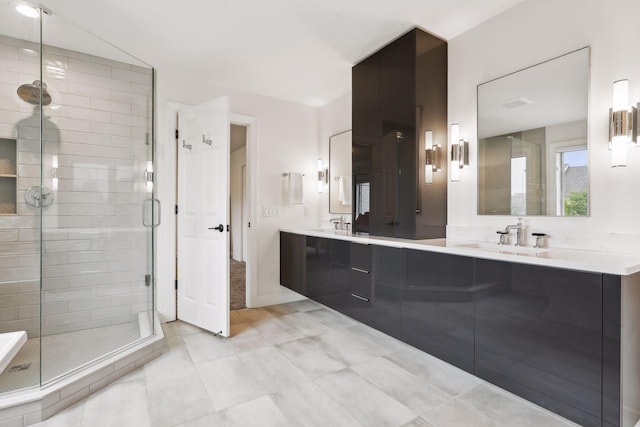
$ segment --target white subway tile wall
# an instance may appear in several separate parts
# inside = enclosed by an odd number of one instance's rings
[[[43,209],[42,248],[42,334],[46,335],[137,321],[139,312],[149,310],[151,295],[143,280],[148,268],[148,229],[142,226],[142,200],[151,196],[146,191],[144,173],[150,153],[152,78],[150,69],[54,47],[44,47],[43,78],[53,99],[52,104],[44,108],[45,140],[42,155],[43,186],[52,188],[53,157],[57,156],[58,189],[54,193],[54,203]],[[0,138],[13,138],[18,140],[18,215],[0,215],[0,332],[27,330],[29,337],[38,336],[40,326],[40,210],[25,204],[25,193],[31,186],[40,186],[40,119],[37,108],[19,99],[16,93],[18,86],[39,79],[38,45],[18,39],[0,36]]]

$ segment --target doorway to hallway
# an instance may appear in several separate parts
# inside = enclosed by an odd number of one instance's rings
[[[246,271],[248,222],[246,171],[246,163],[247,127],[243,125],[231,124],[230,129],[230,216],[231,224],[230,247],[230,310],[246,309]]]

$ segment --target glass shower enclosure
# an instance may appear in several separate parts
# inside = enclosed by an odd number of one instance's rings
[[[154,69],[45,8],[31,9],[20,3],[5,3],[0,12],[0,190],[0,343],[4,337],[22,337],[0,353],[0,393],[48,384],[153,334],[153,232],[159,220],[159,205],[154,203],[153,172],[154,141],[153,124]]]

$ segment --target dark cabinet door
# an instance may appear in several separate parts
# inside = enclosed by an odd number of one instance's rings
[[[476,263],[476,285],[485,289],[476,295],[476,375],[584,426],[600,426],[602,410],[602,313],[603,291],[601,274],[478,259]]]
[[[402,293],[402,335],[406,342],[441,359],[472,373],[474,372],[474,298],[477,292],[482,292],[474,284],[474,259],[465,257],[414,250],[408,250],[407,281]]]
[[[351,268],[350,267],[350,242],[341,240],[331,240],[330,246],[331,250],[331,279],[326,285],[331,295],[324,304],[338,311],[347,314],[350,298]]]
[[[373,287],[369,305],[370,307],[364,322],[373,327],[385,333],[395,337],[400,337],[400,317],[402,288],[406,280],[406,249],[378,246],[372,246],[373,262]]]
[[[371,201],[370,190],[372,188],[371,177],[372,148],[378,144],[382,135],[382,124],[380,113],[380,58],[379,54],[374,54],[352,67],[352,161],[354,210],[352,221],[354,232],[371,233],[370,222]]]
[[[603,279],[603,332],[602,379],[602,402],[603,406],[602,411],[603,427],[619,427],[621,418],[621,325],[621,276],[604,274]]]
[[[292,290],[301,294],[306,295],[305,277],[305,236],[291,233],[281,232],[280,235],[280,284]]]
[[[442,237],[446,236],[447,210],[447,136],[448,132],[447,115],[447,43],[422,32],[418,32],[417,36],[416,76],[422,76],[416,79],[416,101],[419,117],[417,125],[418,157],[418,167],[416,176],[419,184],[418,204],[420,211],[416,219],[416,238],[431,238]],[[432,184],[425,185],[424,165],[426,160],[424,136],[426,131],[432,131],[433,145],[441,145],[443,159],[440,163],[441,170],[433,173],[433,180]]]
[[[384,136],[380,142],[372,147],[371,183],[370,194],[370,207],[371,211],[369,220],[370,224],[370,233],[374,235],[394,237],[399,224],[397,220],[398,215],[397,208],[397,186],[398,180],[397,147],[396,137],[393,133]]]
[[[307,236],[305,250],[306,256],[306,296],[325,305],[329,305],[334,289],[331,285],[331,240],[322,238]]]
[[[372,268],[372,246],[364,244],[351,243],[350,248],[351,265],[350,284],[350,290],[355,298],[361,297],[364,299],[371,299],[373,286],[372,279],[373,275]]]
[[[357,64],[352,68],[352,136],[354,143],[368,145],[377,143],[382,133],[382,126],[380,106],[380,55],[376,53]]]
[[[350,257],[349,282],[344,294],[345,301],[344,314],[364,323],[368,324],[372,308],[372,280],[373,274],[371,266],[372,262],[371,258],[372,248],[370,245],[351,243],[350,248]]]
[[[415,125],[416,117],[415,91],[416,39],[416,30],[412,30],[381,49],[377,54],[380,58],[380,107],[383,132],[386,133],[396,130],[412,129]]]
[[[409,238],[415,238],[416,206],[416,170],[418,150],[416,143],[416,76],[415,72],[416,54],[416,30],[412,30],[380,50],[380,86],[382,133],[379,163],[380,179],[375,182],[382,188],[374,188],[373,193],[376,197],[376,207],[385,208],[377,212],[385,216],[379,218],[380,228],[375,230],[376,234]],[[378,205],[378,194],[383,198]]]
[[[354,229],[375,235],[408,238],[444,237],[446,224],[446,170],[439,172],[431,185],[426,186],[420,177],[425,164],[423,136],[426,130],[432,131],[435,143],[446,147],[447,123],[447,45],[445,41],[418,29],[413,29],[382,48],[353,67],[352,72],[353,94],[352,124],[353,128],[353,160],[355,204]],[[362,183],[367,183],[368,209],[360,209]]]

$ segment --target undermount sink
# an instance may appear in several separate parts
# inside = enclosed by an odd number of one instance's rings
[[[448,246],[463,248],[468,248],[510,255],[540,257],[547,257],[549,249],[519,246],[500,245],[487,243],[475,242],[464,243],[448,242]]]
[[[350,230],[333,230],[334,233],[340,235],[347,235],[351,234]]]
[[[349,235],[351,234],[351,230],[339,230],[331,228],[323,229],[318,228],[320,229],[311,229],[310,231],[320,232],[325,233],[340,235]]]

